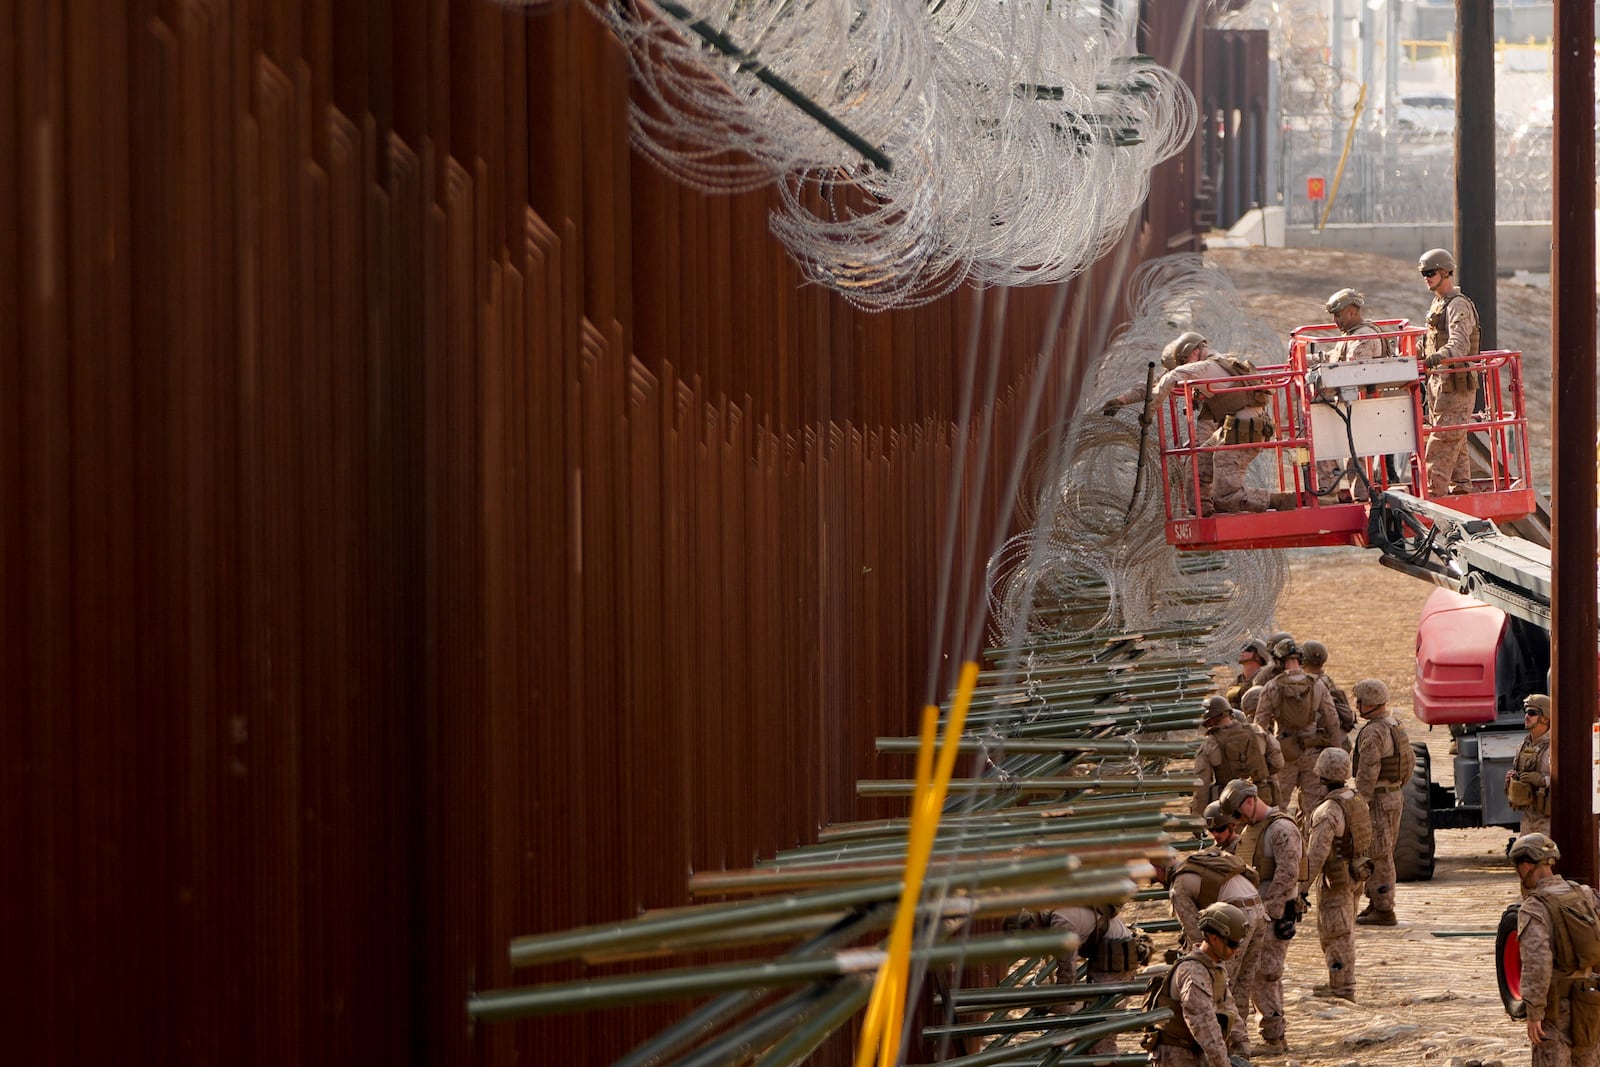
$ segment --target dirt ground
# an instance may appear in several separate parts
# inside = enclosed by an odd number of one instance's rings
[[[1527,1063],[1529,1052],[1523,1025],[1508,1018],[1499,999],[1493,959],[1493,932],[1505,907],[1518,898],[1516,878],[1503,852],[1509,833],[1499,829],[1439,831],[1436,841],[1436,874],[1430,882],[1402,883],[1397,894],[1397,928],[1357,927],[1357,1002],[1313,998],[1311,987],[1327,978],[1312,919],[1292,944],[1284,983],[1290,1052],[1278,1056],[1257,1055],[1255,1063],[1304,1067],[1414,1067],[1419,1064]],[[1430,731],[1411,716],[1415,626],[1432,586],[1380,566],[1376,552],[1349,548],[1293,552],[1289,582],[1278,604],[1275,623],[1302,640],[1316,637],[1331,649],[1327,671],[1347,690],[1359,678],[1378,677],[1390,685],[1396,710],[1409,733],[1429,746],[1436,781],[1452,782],[1448,734],[1442,729]],[[1324,318],[1320,304],[1335,289],[1350,284],[1365,294],[1373,317],[1423,319],[1429,298],[1412,261],[1332,251],[1248,249],[1206,253],[1231,277],[1246,307],[1287,336],[1294,327]],[[1523,351],[1532,441],[1547,441],[1550,406],[1549,292],[1503,279],[1498,288],[1499,346]],[[1535,448],[1535,481],[1548,486],[1548,450]],[[1437,936],[1467,932],[1486,936]]]

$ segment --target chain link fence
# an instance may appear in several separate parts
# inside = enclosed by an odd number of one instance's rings
[[[1357,130],[1341,176],[1338,169],[1347,131],[1324,116],[1288,116],[1280,128],[1276,156],[1268,164],[1276,167],[1288,225],[1320,225],[1328,200],[1310,200],[1307,182],[1321,177],[1327,197],[1333,200],[1327,223],[1452,223],[1454,194],[1454,135],[1413,131],[1385,133],[1373,128]],[[1551,217],[1551,143],[1548,133],[1501,130],[1496,139],[1496,214],[1499,221],[1548,221]]]

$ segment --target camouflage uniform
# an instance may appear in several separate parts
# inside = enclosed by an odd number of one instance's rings
[[[1542,778],[1542,784],[1533,788],[1541,788],[1545,791],[1536,797],[1532,807],[1518,809],[1521,817],[1520,834],[1535,832],[1548,834],[1550,830],[1549,793],[1551,770],[1550,735],[1548,731],[1536,740],[1530,738],[1524,741],[1514,759],[1512,773],[1524,773]]]
[[[1381,331],[1372,322],[1362,321],[1347,331],[1341,331],[1342,340],[1332,346],[1325,360],[1317,360],[1314,365],[1361,361],[1381,358],[1385,353],[1385,341],[1377,336]],[[1321,495],[1337,489],[1345,469],[1345,461],[1336,459],[1323,459],[1316,462],[1317,478],[1313,490]],[[1364,483],[1357,478],[1354,488],[1355,498],[1364,500],[1368,497]]]
[[[1247,830],[1241,846],[1241,856],[1261,873],[1263,882],[1260,888],[1266,919],[1261,937],[1252,938],[1247,946],[1246,958],[1240,966],[1240,983],[1250,989],[1249,1000],[1260,1014],[1260,1035],[1266,1042],[1282,1042],[1286,1033],[1282,985],[1288,941],[1279,939],[1272,923],[1283,916],[1285,908],[1292,907],[1297,893],[1303,848],[1301,834],[1292,819],[1274,807]]]
[[[1229,1049],[1239,1047],[1237,1043],[1244,1030],[1236,1003],[1227,989],[1226,980],[1220,983],[1223,994],[1221,1005],[1216,1002],[1216,978],[1224,967],[1207,953],[1197,952],[1181,958],[1170,975],[1170,993],[1189,1041],[1158,1031],[1158,1042],[1152,1051],[1151,1063],[1160,1067],[1229,1067]],[[1218,1019],[1219,1015],[1228,1020],[1226,1034]]]
[[[1230,371],[1212,359],[1203,359],[1181,364],[1165,372],[1156,382],[1151,390],[1150,407],[1153,416],[1163,408],[1172,391],[1187,382],[1227,377],[1231,376]],[[1209,504],[1213,496],[1214,468],[1212,453],[1201,453],[1197,458],[1200,499]],[[1207,413],[1203,404],[1194,411],[1196,442],[1206,442],[1218,430],[1218,422]],[[1143,400],[1143,387],[1135,387],[1115,397],[1114,401],[1124,405]],[[1183,442],[1186,436],[1187,426],[1180,426],[1173,429],[1174,441]],[[1186,473],[1180,472],[1186,500],[1191,484]]]
[[[1338,846],[1347,829],[1347,821],[1339,796],[1359,801],[1352,790],[1344,788],[1330,795],[1314,810],[1307,847],[1307,869],[1318,883],[1316,910],[1319,940],[1327,964],[1330,990],[1336,995],[1353,997],[1355,986],[1355,902],[1362,884],[1351,882],[1347,858],[1338,854]]]
[[[1230,995],[1238,1002],[1248,1003],[1248,991],[1241,979],[1242,967],[1251,943],[1258,937],[1266,935],[1265,912],[1257,885],[1246,874],[1237,874],[1224,881],[1216,894],[1216,900],[1234,905],[1244,912],[1249,926],[1249,935],[1232,958],[1222,963],[1227,974]],[[1199,910],[1216,901],[1208,899],[1202,890],[1203,880],[1199,873],[1182,871],[1173,878],[1169,894],[1171,909],[1181,928],[1185,945],[1194,946],[1203,942],[1199,924]]]
[[[1391,712],[1385,710],[1383,714],[1368,719],[1357,731],[1354,762],[1356,791],[1367,801],[1372,823],[1373,839],[1371,852],[1374,868],[1366,883],[1366,892],[1372,912],[1393,914],[1396,879],[1394,855],[1404,803],[1404,789],[1415,761],[1408,739]]]
[[[1227,782],[1235,778],[1245,778],[1255,782],[1261,789],[1271,775],[1265,752],[1250,727],[1227,716],[1217,726],[1209,727],[1194,760],[1194,768],[1197,784],[1191,800],[1191,813],[1201,815],[1207,803],[1216,799]],[[1231,749],[1236,749],[1245,744],[1250,750],[1250,756],[1242,761],[1231,760],[1226,753]]]
[[[1549,910],[1538,895],[1525,894],[1518,913],[1518,932],[1522,970],[1520,991],[1530,1019],[1544,1022],[1545,1039],[1532,1048],[1532,1064],[1536,1067],[1595,1067],[1600,1061],[1596,1048],[1574,1049],[1572,1045],[1572,1021],[1571,1008],[1564,987],[1571,988],[1553,970],[1552,928]],[[1598,902],[1593,889],[1553,876],[1540,883],[1536,891],[1557,896],[1579,891],[1588,896],[1592,904]]]
[[[1435,296],[1429,310],[1423,352],[1428,368],[1435,368],[1441,361],[1479,354],[1479,317],[1473,302],[1454,288],[1446,297]],[[1435,432],[1429,436],[1423,453],[1430,496],[1471,491],[1470,462],[1467,447],[1467,429]],[[1472,420],[1476,397],[1478,374],[1469,372],[1446,373],[1453,368],[1442,367],[1427,376],[1426,388],[1433,427],[1468,425]]]
[[[1093,908],[1080,906],[1056,908],[1048,914],[1046,925],[1052,928],[1068,929],[1077,934],[1081,950],[1088,954],[1087,981],[1091,983],[1107,983],[1131,981],[1137,974],[1139,967],[1118,971],[1097,970],[1095,947],[1100,937],[1116,940],[1130,938],[1133,933],[1120,917],[1113,915],[1107,920],[1103,932],[1099,932],[1098,916]],[[1078,950],[1058,960],[1056,981],[1060,984],[1068,984],[1075,978],[1079,961]],[[1096,1054],[1113,1054],[1119,1051],[1116,1035],[1109,1035],[1096,1042],[1090,1051]],[[1075,1001],[1062,1009],[1068,1012],[1075,1012],[1086,1007],[1090,1001]]]
[[[1284,748],[1285,768],[1279,783],[1279,798],[1287,802],[1298,785],[1300,791],[1299,810],[1313,812],[1327,792],[1314,770],[1317,754],[1324,747],[1337,744],[1340,735],[1337,714],[1330,692],[1297,666],[1266,683],[1257,710],[1257,721],[1265,730],[1277,734]],[[1289,692],[1309,684],[1314,695],[1311,723],[1299,731],[1280,727],[1280,717]],[[1291,758],[1291,748],[1298,749],[1298,754]]]

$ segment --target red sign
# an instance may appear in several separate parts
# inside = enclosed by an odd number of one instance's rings
[[[1307,177],[1307,195],[1310,200],[1317,201],[1325,199],[1325,179],[1320,176]]]

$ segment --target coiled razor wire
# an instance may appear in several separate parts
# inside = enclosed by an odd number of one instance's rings
[[[1131,50],[1125,23],[1092,7],[1031,0],[1002,4],[969,0],[927,6],[906,0],[776,0],[722,6],[703,0],[637,0],[632,4],[593,1],[585,8],[606,23],[627,49],[637,90],[630,100],[632,139],[639,151],[678,180],[706,191],[745,191],[772,183],[781,194],[771,228],[808,277],[869,310],[914,305],[942,296],[969,279],[992,285],[1048,284],[1072,278],[1112,246],[1148,193],[1150,170],[1189,143],[1198,115],[1192,93],[1172,71]],[[511,6],[531,6],[537,0],[501,0]]]
[[[1130,501],[1140,450],[1139,405],[1129,405],[1112,418],[1098,413],[1105,400],[1144,380],[1147,365],[1176,333],[1192,329],[1203,333],[1217,350],[1242,352],[1263,366],[1284,362],[1284,343],[1270,328],[1241,309],[1235,288],[1225,274],[1196,255],[1178,255],[1147,262],[1134,273],[1129,286],[1130,322],[1113,338],[1101,360],[1086,404],[1075,422],[1065,461],[1035,467],[1017,510],[1032,529],[1011,539],[988,563],[992,635],[999,644],[1019,644],[1022,635],[1074,638],[1105,632],[1160,630],[1179,634],[1175,641],[1184,651],[1213,663],[1230,663],[1242,641],[1268,626],[1288,573],[1283,553],[1268,549],[1182,554],[1166,543],[1159,446],[1154,426],[1143,438],[1146,489]],[[1251,483],[1267,487],[1268,472],[1252,468]],[[1040,483],[1053,470],[1055,481]]]

